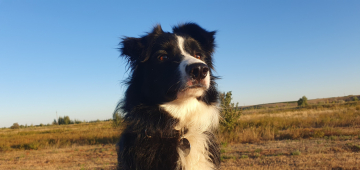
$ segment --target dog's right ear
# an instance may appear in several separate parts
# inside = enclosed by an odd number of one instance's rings
[[[156,25],[151,32],[144,36],[140,38],[127,37],[123,38],[121,42],[120,41],[121,49],[120,47],[121,55],[125,57],[132,66],[136,66],[136,63],[143,62],[147,61],[150,58],[149,49],[145,48],[152,42],[152,40],[161,34],[164,33],[160,25]]]
[[[125,57],[131,65],[135,63],[137,61],[141,60],[141,54],[144,49],[144,45],[141,42],[141,38],[126,37],[122,39],[121,43],[120,43],[122,47],[120,48],[121,54],[121,55]]]

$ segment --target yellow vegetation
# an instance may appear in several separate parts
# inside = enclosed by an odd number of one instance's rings
[[[250,110],[252,114],[246,114],[247,111],[243,111],[243,114],[237,122],[234,130],[230,131],[226,131],[218,134],[221,142],[240,143],[252,143],[261,141],[289,139],[312,138],[320,138],[328,136],[353,136],[360,135],[360,111],[358,103],[350,103],[342,105],[316,106],[311,106],[304,108],[288,108],[281,112],[273,110],[267,113],[263,110],[268,110],[266,109]]]
[[[348,103],[340,105],[327,105],[317,106],[311,105],[305,108],[285,108],[287,109],[278,108],[283,111],[272,109],[263,109],[243,110],[242,114],[232,130],[218,133],[218,137],[222,143],[254,143],[264,141],[290,139],[322,138],[334,136],[360,136],[360,103],[354,103]],[[114,128],[111,121],[103,122],[86,123],[67,125],[56,125],[15,129],[0,129],[0,151],[19,150],[35,150],[45,148],[58,148],[76,145],[116,144],[123,128]]]
[[[111,144],[116,143],[121,133],[121,129],[116,129],[112,127],[111,122],[107,121],[108,122],[87,123],[68,125],[55,125],[39,127],[35,127],[19,129],[0,129],[0,151],[14,150],[23,149],[35,149],[33,150],[44,148],[57,148],[70,146],[75,145],[86,145],[107,144]]]

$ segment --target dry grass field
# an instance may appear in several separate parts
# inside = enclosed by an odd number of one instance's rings
[[[230,144],[222,147],[222,170],[228,170],[251,169],[360,169],[360,149],[355,146],[360,144],[359,139],[354,138],[318,139],[288,140],[280,141],[271,141],[252,144]],[[62,148],[31,150],[24,150],[10,151],[0,154],[0,169],[115,169],[116,163],[116,156],[115,145],[110,144],[108,145],[100,145],[74,146]]]
[[[360,103],[354,102],[346,102],[339,104],[331,104],[313,105],[303,108],[297,108],[292,106],[274,107],[267,107],[259,109],[250,109],[242,110],[242,114],[234,129],[228,132],[222,132],[218,134],[221,144],[222,169],[230,170],[245,169],[360,169]],[[0,169],[114,169],[116,165],[116,157],[115,144],[121,132],[121,128],[114,128],[109,120],[108,122],[87,123],[68,125],[57,125],[16,129],[0,129]]]

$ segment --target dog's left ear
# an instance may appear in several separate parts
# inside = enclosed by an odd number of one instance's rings
[[[210,32],[202,28],[198,25],[194,23],[186,23],[181,25],[173,27],[173,33],[181,35],[182,34],[188,35],[189,36],[193,38],[201,44],[202,48],[209,53],[210,56],[213,52],[215,47],[215,43],[214,41],[215,37],[214,36],[216,32],[217,31],[212,31]]]

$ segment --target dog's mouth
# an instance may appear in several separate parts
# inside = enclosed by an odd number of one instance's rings
[[[205,94],[203,93],[209,89],[209,80],[205,78],[201,79],[195,79],[188,76],[186,76],[181,82],[179,90],[177,92],[177,99],[182,99],[191,98],[195,97],[196,98],[201,96]]]
[[[207,89],[206,85],[202,84],[204,83],[198,83],[198,82],[195,84],[191,83],[191,85],[188,84],[179,90],[177,94],[177,99],[184,99],[194,97],[196,98],[202,96],[203,94]]]
[[[198,83],[197,84],[189,85],[191,86],[186,86],[179,91],[182,92],[186,91],[190,89],[194,89],[198,88],[206,90],[206,86],[204,84]]]

